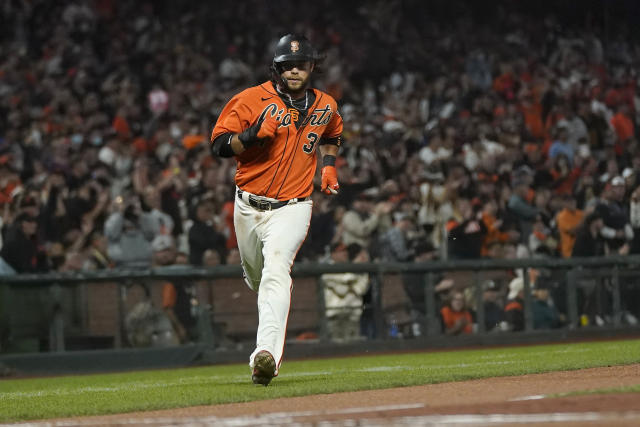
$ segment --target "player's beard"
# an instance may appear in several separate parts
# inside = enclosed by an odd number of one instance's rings
[[[282,80],[285,86],[284,91],[288,93],[293,99],[299,98],[303,96],[309,84],[310,76],[309,74],[304,80],[297,80],[293,81],[282,77]]]

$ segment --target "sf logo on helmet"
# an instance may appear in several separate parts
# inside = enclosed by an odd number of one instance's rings
[[[297,52],[299,49],[299,42],[297,41],[291,41],[291,52]]]

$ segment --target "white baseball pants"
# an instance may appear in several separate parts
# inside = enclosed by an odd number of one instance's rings
[[[252,369],[255,355],[260,351],[265,350],[272,354],[276,362],[276,376],[281,365],[291,298],[292,282],[290,274],[294,259],[307,234],[310,223],[312,208],[312,200],[303,201],[268,211],[261,211],[249,205],[236,194],[234,214],[234,223],[240,255],[247,285],[258,293],[258,313],[259,321],[256,342],[256,348],[251,355],[249,364]]]

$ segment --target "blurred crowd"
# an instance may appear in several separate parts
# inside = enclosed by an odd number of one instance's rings
[[[3,268],[8,271],[31,272],[151,266],[154,239],[171,235],[177,249],[194,265],[238,262],[232,219],[234,162],[210,156],[208,138],[220,109],[236,91],[267,79],[273,44],[282,33],[294,31],[306,34],[325,56],[321,74],[314,75],[314,84],[337,98],[345,124],[344,143],[337,166],[342,191],[335,199],[314,192],[314,217],[298,261],[328,260],[332,244],[356,244],[368,250],[371,260],[411,261],[426,248],[436,257],[448,259],[591,256],[640,252],[640,151],[636,134],[640,111],[640,96],[637,92],[639,45],[624,22],[606,34],[593,16],[585,15],[570,21],[549,12],[532,17],[509,2],[498,2],[490,9],[466,0],[445,8],[445,2],[377,1],[364,6],[315,2],[296,12],[298,19],[292,27],[288,20],[293,4],[287,1],[234,3],[113,0],[63,1],[4,1],[0,9],[3,24],[0,63],[0,189]]]

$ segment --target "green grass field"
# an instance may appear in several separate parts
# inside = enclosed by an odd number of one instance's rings
[[[249,401],[272,398],[418,385],[499,376],[506,376],[613,365],[640,363],[640,340],[598,342],[456,351],[382,355],[301,361],[285,361],[279,376],[267,387],[252,385],[248,365],[225,365],[161,371],[149,371],[112,374],[9,380],[0,380],[0,422],[70,416],[103,414]]]

